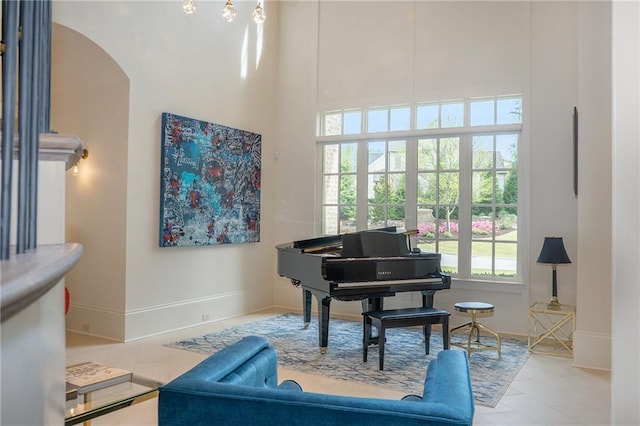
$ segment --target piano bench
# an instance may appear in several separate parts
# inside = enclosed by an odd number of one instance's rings
[[[443,345],[444,349],[449,349],[449,322],[450,312],[432,307],[416,307],[409,308],[382,310],[363,312],[363,362],[367,362],[368,350],[368,346],[375,343],[375,339],[371,337],[371,326],[377,327],[378,333],[377,341],[379,348],[379,370],[383,370],[384,365],[385,331],[388,328],[392,328],[418,326],[423,326],[423,332],[425,344],[425,354],[429,354],[429,346],[432,324],[442,324],[442,329]]]

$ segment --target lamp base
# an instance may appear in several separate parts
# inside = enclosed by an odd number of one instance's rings
[[[548,309],[555,310],[560,310],[561,306],[561,305],[558,300],[557,296],[553,296],[552,299],[547,306]]]

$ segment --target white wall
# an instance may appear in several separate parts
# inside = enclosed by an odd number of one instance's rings
[[[614,2],[612,14],[613,30],[612,36],[613,44],[613,106],[613,215],[613,295],[612,326],[613,330],[612,355],[612,424],[623,425],[640,424],[640,365],[637,360],[640,347],[640,336],[637,329],[640,324],[640,312],[637,307],[640,302],[640,244],[640,192],[640,171],[638,167],[640,160],[639,142],[640,138],[640,45],[640,5],[636,2]]]
[[[371,106],[416,101],[434,101],[481,96],[521,93],[528,83],[529,4],[524,2],[368,2],[366,7],[359,1],[320,2],[319,21],[318,74],[317,105],[319,109]],[[360,23],[353,26],[355,18]]]
[[[315,219],[316,211],[315,200],[316,182],[315,155],[314,146],[317,80],[318,18],[318,3],[311,2],[283,2],[279,4],[279,42],[278,46],[280,59],[277,77],[278,95],[277,124],[277,149],[279,157],[276,163],[275,193],[276,203],[273,225],[278,244],[308,238],[315,235]],[[301,309],[301,290],[294,288],[285,278],[278,278],[275,285],[274,300],[276,305]]]
[[[572,113],[578,99],[577,36],[577,2],[531,2],[531,25],[532,39],[531,48],[530,127],[530,177],[531,185],[529,201],[530,253],[529,258],[531,286],[530,293],[531,301],[548,301],[551,295],[551,265],[536,264],[545,236],[562,236],[568,254],[573,264],[558,266],[558,295],[561,303],[576,304],[576,283],[577,245],[577,202],[573,194],[572,141]]]
[[[65,389],[63,372],[65,367],[64,302],[64,284],[62,280],[39,299],[14,316],[3,322],[1,327],[0,366],[2,373],[0,384],[2,388],[0,415],[0,423],[8,425],[63,424],[64,415],[64,395]],[[41,209],[47,205],[39,205]]]
[[[85,254],[67,276],[66,283],[70,293],[70,309],[66,318],[67,329],[100,336],[106,336],[119,340],[124,339],[125,291],[126,192],[129,100],[129,79],[108,54],[84,36],[66,27],[54,24],[52,35],[52,102],[51,127],[60,132],[78,135],[89,152],[89,157],[79,162],[80,172],[76,177],[68,170],[66,177],[66,240],[83,244]]]
[[[522,93],[526,102],[522,146],[530,161],[520,164],[530,186],[523,185],[523,238],[530,242],[522,254],[528,261],[523,285],[485,284],[480,292],[470,283],[454,283],[453,290],[437,293],[437,305],[450,308],[458,300],[487,300],[496,303],[495,315],[482,321],[502,332],[527,334],[527,306],[533,301],[548,301],[551,291],[551,267],[534,263],[545,236],[563,236],[572,264],[559,267],[559,294],[561,302],[575,304],[578,293],[578,203],[573,194],[571,113],[579,98],[579,41],[588,36],[579,32],[579,4],[575,2],[268,2],[261,64],[256,64],[256,33],[247,2],[239,2],[242,11],[233,25],[217,19],[223,2],[202,2],[195,15],[187,16],[172,2],[58,2],[54,4],[54,20],[80,33],[100,46],[122,69],[130,81],[126,190],[126,256],[123,318],[125,340],[200,323],[205,313],[215,320],[275,304],[300,310],[300,292],[283,278],[275,278],[275,244],[317,235],[315,113],[336,106],[360,106],[419,100],[441,100],[455,97]],[[237,246],[160,249],[158,243],[160,113],[173,112],[263,134],[262,242]],[[358,315],[359,303],[333,302],[332,312]],[[244,39],[246,43],[246,78],[241,75]],[[418,302],[404,294],[391,303]],[[584,331],[608,332],[585,325]],[[84,280],[91,289],[90,275]]]
[[[611,369],[611,276],[612,272],[610,223],[612,219],[611,204],[612,179],[611,164],[612,149],[611,134],[611,4],[607,2],[581,2],[579,6],[579,71],[578,75],[579,93],[578,107],[579,113],[579,150],[578,243],[577,277],[578,281],[577,309],[577,325],[574,337],[574,365],[605,369]]]
[[[273,228],[269,225],[274,213],[273,159],[275,126],[274,114],[277,19],[277,3],[265,5],[268,17],[265,24],[261,60],[257,61],[258,40],[256,26],[250,18],[255,4],[238,2],[239,15],[231,25],[220,17],[224,2],[201,2],[195,15],[184,15],[180,2],[90,2],[60,1],[54,3],[54,21],[83,35],[102,48],[122,69],[130,83],[128,139],[126,162],[126,209],[124,242],[109,242],[107,251],[126,254],[124,272],[124,283],[112,282],[116,293],[124,291],[124,307],[104,308],[108,315],[103,315],[98,306],[82,320],[92,329],[107,330],[105,323],[119,315],[124,328],[115,338],[129,340],[202,322],[206,314],[212,321],[272,305],[272,284],[275,267]],[[262,134],[262,147],[261,242],[253,244],[188,248],[162,248],[158,247],[160,134],[161,113],[167,111]],[[108,284],[94,282],[88,270],[86,275],[78,278],[89,291],[102,291]],[[96,153],[88,161],[100,164]],[[91,146],[109,141],[86,141]],[[91,236],[92,244],[100,244],[96,236]]]
[[[531,301],[548,301],[551,296],[551,267],[535,263],[545,236],[563,236],[567,250],[574,263],[559,267],[559,297],[563,303],[576,303],[577,205],[573,192],[572,173],[571,113],[577,102],[577,4],[570,2],[367,2],[364,8],[362,2],[285,2],[280,5],[281,21],[279,93],[286,101],[279,110],[279,125],[278,149],[281,153],[277,179],[279,211],[276,227],[282,242],[315,236],[316,200],[310,188],[318,190],[315,178],[309,171],[316,170],[315,123],[312,113],[338,107],[369,106],[411,101],[434,101],[465,97],[522,93],[525,100],[525,121],[522,144],[531,161],[520,164],[531,185],[523,187],[523,212],[525,229],[519,229],[520,236],[531,243],[521,253],[528,261],[523,285],[483,284],[483,291],[476,290],[478,284],[454,282],[452,290],[436,293],[436,304],[453,311],[453,303],[463,300],[486,300],[496,304],[494,317],[483,319],[486,324],[503,332],[527,335],[527,307]],[[280,278],[276,285],[276,302],[299,307],[299,291]],[[333,302],[332,313],[357,315],[360,307],[356,302]],[[409,295],[398,295],[389,304],[418,303]],[[314,91],[305,85],[315,85]]]
[[[64,205],[57,206],[58,199],[64,199],[65,189],[63,182],[58,179],[64,174],[65,166],[64,161],[40,161],[38,167],[38,176],[37,199],[38,207],[36,224],[37,244],[56,244],[64,242],[64,228],[65,212]],[[12,193],[10,231],[10,244],[15,246],[17,239],[18,195],[19,161],[14,159],[12,166]]]
[[[63,422],[64,414],[64,379],[62,373],[65,365],[64,310],[64,280],[63,279],[40,298],[12,317],[1,323],[0,368],[2,372],[0,384],[1,393],[0,424],[59,424]],[[65,194],[64,177],[66,158],[59,161],[40,161],[38,167],[38,195],[37,246],[64,243]],[[15,244],[17,192],[14,188],[12,205],[14,212],[11,223],[13,234],[11,244]],[[14,172],[13,183],[17,184],[18,163],[14,162]],[[15,251],[11,261],[15,261]]]

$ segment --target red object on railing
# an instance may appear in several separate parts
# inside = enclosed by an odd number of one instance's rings
[[[65,286],[65,315],[68,313],[70,301],[70,295],[68,290]]]

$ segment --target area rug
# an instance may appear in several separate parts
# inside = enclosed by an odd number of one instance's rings
[[[386,338],[384,371],[378,370],[378,346],[369,348],[368,363],[362,362],[362,323],[331,318],[329,325],[329,336],[327,353],[323,355],[319,352],[317,318],[313,318],[309,328],[304,329],[302,315],[288,313],[205,335],[170,343],[165,346],[207,354],[211,354],[238,341],[244,336],[255,335],[266,337],[277,350],[280,367],[341,380],[354,381],[404,391],[408,394],[422,394],[424,378],[428,364],[442,348],[441,333],[434,331],[430,343],[430,355],[425,355],[421,329],[415,328],[395,328],[386,330]],[[495,406],[528,358],[527,343],[505,337],[502,341],[502,360],[498,359],[496,351],[475,352],[470,355],[470,366],[472,385],[476,404],[491,407]],[[462,336],[454,335],[454,342],[462,340]]]

